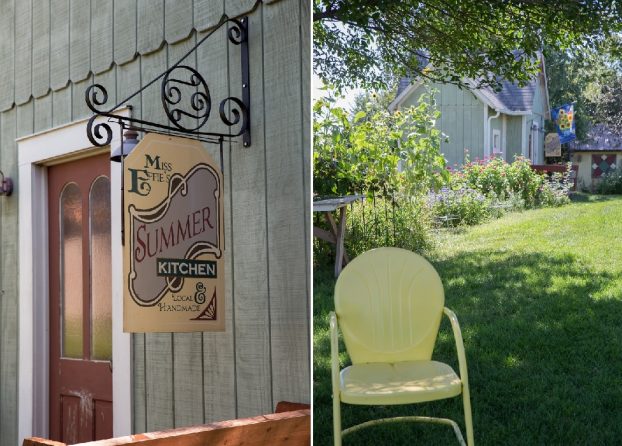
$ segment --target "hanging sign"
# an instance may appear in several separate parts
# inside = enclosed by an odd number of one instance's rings
[[[125,285],[124,300],[124,332],[169,332],[224,331],[224,287],[222,175],[200,141],[151,133],[146,135],[124,161],[124,199],[125,225],[124,268]]]
[[[575,125],[574,106],[573,104],[568,104],[551,110],[551,116],[556,125],[556,129],[560,139],[560,143],[563,144],[576,139]]]
[[[556,133],[549,133],[545,136],[544,145],[545,153],[545,157],[561,157],[561,144],[559,135]]]

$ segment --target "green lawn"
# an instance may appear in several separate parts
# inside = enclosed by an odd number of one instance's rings
[[[447,306],[456,312],[463,332],[469,370],[476,445],[609,445],[622,443],[622,197],[584,198],[562,208],[544,209],[509,215],[484,225],[457,232],[439,235],[436,249],[426,255],[438,269],[445,286]],[[332,296],[334,281],[330,270],[320,268],[314,272],[314,446],[332,444],[332,419],[328,314],[333,309]],[[405,423],[364,429],[345,438],[344,445],[383,445],[398,444],[447,445],[457,444],[450,428],[425,424]],[[373,407],[342,405],[343,428],[375,417],[415,414],[450,417],[458,421],[464,433],[461,398],[417,405]],[[433,358],[449,363],[458,371],[451,328],[444,319]],[[342,367],[350,362],[345,352],[342,357]]]

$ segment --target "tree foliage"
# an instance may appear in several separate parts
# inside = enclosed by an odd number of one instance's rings
[[[598,49],[585,49],[581,51],[545,49],[545,53],[550,102],[552,107],[575,102],[575,120],[578,140],[584,140],[588,131],[594,124],[605,124],[612,132],[622,136],[622,64],[619,51],[621,39],[619,36],[611,36],[603,41]],[[551,123],[549,130],[554,131]]]
[[[481,85],[498,86],[499,77],[524,84],[537,69],[536,53],[545,46],[557,50],[574,47],[598,48],[605,37],[620,29],[622,22],[622,4],[614,0],[591,0],[558,2],[522,0],[314,0],[314,69],[324,82],[339,88],[361,86],[371,88],[387,87],[397,75],[423,76],[435,81],[452,82],[461,85],[464,78],[478,79]]]

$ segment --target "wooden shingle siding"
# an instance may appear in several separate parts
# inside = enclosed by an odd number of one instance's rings
[[[91,65],[91,71],[96,74],[109,70],[113,61],[113,43],[114,39],[113,34],[113,0],[97,0],[92,2],[91,9],[91,37],[90,41]]]
[[[50,64],[50,85],[52,89],[56,91],[66,87],[69,81],[69,16],[70,12],[69,5],[69,0],[51,0],[51,9]]]
[[[71,100],[72,86],[68,86],[66,87],[52,92],[52,113],[53,127],[57,127],[71,121],[71,117],[72,113],[71,108]]]
[[[17,286],[18,232],[17,219],[18,209],[17,200],[1,200],[0,205],[0,276],[0,418],[0,444],[11,446],[17,444],[17,420],[16,415],[18,408],[17,374],[18,364],[18,345],[16,341],[18,329],[18,292]],[[4,174],[14,179],[17,177],[17,155],[15,139],[17,135],[16,108],[0,113],[0,161]],[[20,192],[16,189],[13,194]]]
[[[83,81],[72,83],[72,120],[74,121],[87,118],[91,115],[91,111],[87,107],[84,97],[84,92],[89,86],[93,84],[92,76],[90,76]]]
[[[271,254],[269,272],[272,359],[273,401],[287,400],[304,401],[309,397],[309,368],[300,369],[300,365],[309,363],[309,350],[300,346],[309,346],[308,286],[308,259],[304,259],[306,226],[304,209],[309,197],[303,197],[303,153],[291,148],[302,146],[303,132],[301,114],[303,109],[301,88],[311,74],[301,72],[301,22],[299,1],[283,1],[263,8],[264,48],[264,113],[270,117],[265,126],[267,165],[269,169],[266,195],[268,207],[268,249]]]
[[[50,88],[50,0],[33,0],[33,29],[37,31],[33,33],[32,46],[33,44],[32,57],[32,93],[35,98],[39,98],[47,94]]]
[[[159,49],[163,45],[164,29],[164,0],[138,0],[137,7],[137,49],[140,54],[146,55]]]
[[[224,12],[224,2],[216,0],[194,0],[194,26],[199,31],[204,31],[213,27],[217,24]]]
[[[30,100],[32,88],[32,8],[31,0],[15,1],[15,103],[22,104]]]
[[[137,13],[137,0],[114,1],[114,60],[118,65],[122,65],[135,59],[137,50],[137,34],[136,25],[137,21],[136,17]]]
[[[90,0],[70,0],[70,55],[69,59],[70,71],[70,78],[72,82],[77,83],[87,78],[90,72],[90,46],[91,18],[90,12],[91,4]]]
[[[14,7],[14,0],[0,0],[0,28],[0,62],[0,93],[0,110],[4,111],[11,108],[14,102],[14,26],[15,22]]]
[[[226,331],[214,333],[132,335],[132,426],[134,433],[269,413],[280,400],[310,402],[309,300],[310,272],[309,250],[310,150],[310,1],[284,0],[259,6],[250,16],[251,148],[242,148],[239,141],[224,144],[225,281]],[[86,88],[95,82],[104,85],[109,95],[107,107],[131,95],[174,63],[215,26],[226,8],[229,14],[239,14],[254,5],[255,1],[191,0],[179,2],[144,0],[52,0],[39,11],[40,0],[0,0],[0,39],[0,166],[18,185],[16,139],[91,116],[83,98]],[[17,445],[17,322],[18,300],[17,242],[18,238],[17,199],[0,200],[0,347],[0,445]],[[212,100],[210,131],[228,131],[217,115],[220,102],[229,96],[241,96],[240,47],[229,42],[225,28],[220,29],[183,63],[199,70],[208,84]],[[158,83],[130,101],[134,116],[150,120],[165,121]],[[219,146],[206,144],[207,152],[220,163]],[[13,77],[14,71],[29,69],[21,76],[19,100],[16,104],[18,83]],[[13,28],[18,21],[26,33]],[[26,56],[18,52],[18,46],[24,47]]]
[[[47,95],[42,97],[34,99],[34,131],[35,133],[43,131],[52,128],[52,95]]]
[[[165,0],[165,40],[170,44],[178,42],[187,38],[193,29],[193,0]]]

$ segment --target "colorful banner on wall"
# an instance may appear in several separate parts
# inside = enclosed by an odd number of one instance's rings
[[[551,114],[552,118],[555,123],[557,132],[559,136],[561,145],[576,139],[574,108],[573,104],[567,104],[551,110]]]
[[[148,133],[127,157],[124,163],[124,194],[125,230],[124,263],[125,290],[124,303],[124,332],[169,332],[224,331],[224,287],[222,174],[200,141]]]

